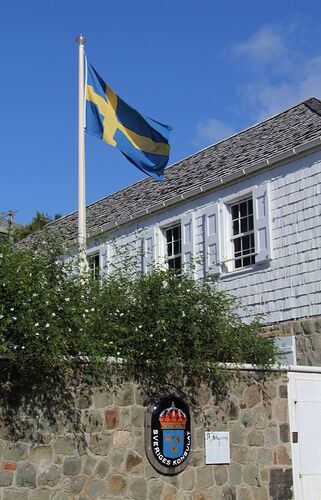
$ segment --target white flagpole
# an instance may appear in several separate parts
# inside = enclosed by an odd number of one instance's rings
[[[78,242],[79,254],[85,268],[86,266],[86,201],[85,178],[85,139],[84,135],[85,131],[84,114],[85,99],[84,62],[84,45],[86,41],[85,37],[81,34],[75,39],[79,46],[79,70],[78,93]]]

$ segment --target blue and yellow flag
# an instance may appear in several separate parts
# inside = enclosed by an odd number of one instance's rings
[[[142,171],[158,180],[163,180],[163,171],[168,162],[170,149],[168,141],[169,133],[172,128],[140,114],[134,109],[128,105],[105,83],[92,66],[88,64],[88,73],[86,93],[86,132],[99,138],[112,146],[117,147],[125,156],[131,162]]]

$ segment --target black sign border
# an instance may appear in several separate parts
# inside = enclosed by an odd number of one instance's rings
[[[163,475],[168,476],[173,476],[178,474],[184,471],[188,465],[190,461],[191,455],[191,451],[193,444],[193,432],[194,428],[193,423],[193,416],[189,405],[179,396],[175,394],[168,394],[170,395],[165,395],[154,401],[147,409],[145,417],[145,450],[148,460],[155,470]],[[173,398],[182,401],[189,411],[190,427],[191,440],[190,449],[186,458],[182,463],[176,466],[170,467],[161,465],[154,455],[152,448],[152,418],[154,407],[158,405],[162,404],[162,401]]]

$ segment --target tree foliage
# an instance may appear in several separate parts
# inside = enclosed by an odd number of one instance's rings
[[[222,363],[252,363],[266,366],[274,362],[276,352],[272,341],[260,335],[261,325],[258,319],[246,325],[238,315],[235,300],[212,283],[196,281],[187,275],[179,276],[171,271],[157,269],[145,275],[126,272],[125,267],[114,271],[106,278],[97,281],[90,274],[76,273],[73,262],[61,259],[55,248],[44,241],[32,250],[12,247],[9,243],[0,244],[0,353],[15,366],[34,377],[41,375],[48,368],[60,371],[86,364],[100,373],[111,372],[127,380],[132,379],[154,388],[164,387],[169,384],[179,387],[187,383],[192,384],[225,382],[229,373],[222,368]]]
[[[14,228],[12,232],[12,237],[15,242],[19,241],[29,235],[39,230],[44,228],[48,223],[61,217],[61,214],[55,214],[54,218],[50,217],[47,213],[37,211],[35,215],[30,223],[20,228]]]

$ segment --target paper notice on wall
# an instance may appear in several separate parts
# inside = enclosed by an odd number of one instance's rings
[[[226,464],[230,463],[230,439],[229,432],[205,432],[205,460],[206,464]]]

